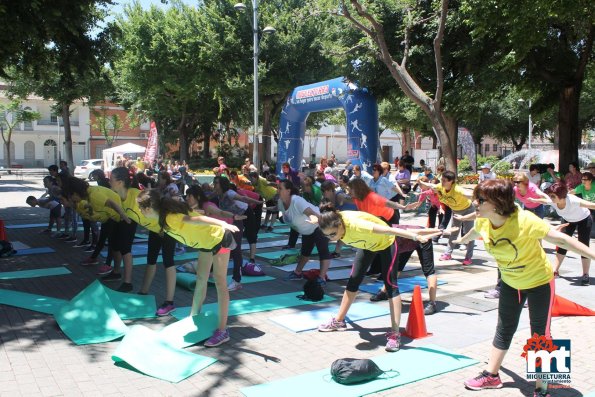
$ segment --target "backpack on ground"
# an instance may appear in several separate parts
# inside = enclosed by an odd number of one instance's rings
[[[334,361],[331,366],[331,373],[332,379],[338,383],[346,385],[361,383],[363,383],[374,380],[384,374],[393,373],[392,375],[382,378],[391,378],[399,375],[398,371],[391,370],[385,371],[379,368],[375,362],[369,359],[342,358]]]
[[[8,241],[4,240],[0,240],[0,257],[8,257],[13,255],[17,253],[17,251],[13,249],[13,245]]]
[[[324,290],[320,284],[315,280],[307,280],[303,287],[304,294],[297,297],[301,299],[318,302],[324,298]]]

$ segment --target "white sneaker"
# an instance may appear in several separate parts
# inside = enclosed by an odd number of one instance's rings
[[[236,291],[242,289],[242,286],[240,282],[236,282],[236,281],[232,279],[228,286],[228,291],[233,292],[231,291]]]

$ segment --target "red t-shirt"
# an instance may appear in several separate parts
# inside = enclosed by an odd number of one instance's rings
[[[386,221],[390,221],[394,214],[394,209],[385,206],[385,204],[388,200],[384,197],[374,192],[371,192],[362,200],[353,199],[354,202],[358,210],[363,211],[382,218]]]

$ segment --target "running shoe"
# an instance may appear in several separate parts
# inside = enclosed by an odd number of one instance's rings
[[[70,243],[75,242],[77,241],[77,237],[75,236],[71,236],[73,237],[70,237],[64,240],[66,242]]]
[[[500,290],[498,289],[493,289],[488,291],[484,294],[484,298],[491,299],[499,299],[500,295]]]
[[[437,312],[436,303],[434,302],[428,302],[425,307],[424,310],[424,314],[427,315],[431,315],[436,313]]]
[[[444,261],[451,260],[452,258],[451,254],[449,253],[445,253],[441,255],[439,259],[442,261]]]
[[[554,278],[559,278],[560,276],[558,271],[554,271]]]
[[[340,321],[339,321],[334,318],[332,318],[329,322],[322,324],[318,327],[318,332],[322,332],[345,331],[347,329],[346,324],[344,320]]]
[[[475,391],[487,389],[498,389],[503,387],[503,385],[499,376],[499,375],[494,376],[486,371],[485,370],[477,376],[464,382],[465,387],[471,390],[475,390]]]
[[[90,257],[84,260],[80,263],[83,267],[84,266],[96,265],[98,262],[97,258]]]
[[[590,281],[589,274],[584,274],[581,278],[581,284],[582,286],[586,286],[590,285]]]
[[[84,247],[88,246],[90,243],[89,241],[81,241],[76,244],[73,246],[77,248]]]
[[[118,281],[122,279],[122,277],[121,273],[115,273],[112,271],[111,273],[103,277],[102,276],[102,280],[107,281]]]
[[[534,397],[551,397],[551,395],[546,389],[545,391],[540,389],[535,389],[533,396]]]
[[[99,267],[96,274],[99,275],[105,275],[110,274],[113,270],[114,269],[110,266],[105,264],[100,266]]]
[[[332,254],[331,252],[331,258],[333,259],[340,258],[341,256],[341,254],[337,252],[333,252]]]
[[[217,329],[214,333],[204,344],[205,347],[215,347],[227,342],[230,340],[230,335],[228,329],[222,330]]]
[[[157,316],[166,316],[170,314],[172,312],[176,310],[176,308],[173,303],[164,302],[158,309],[156,313]]]
[[[385,346],[385,350],[388,352],[396,352],[400,349],[401,335],[399,332],[391,331],[386,334],[387,340],[387,342]]]
[[[65,233],[61,233],[56,236],[55,237],[59,239],[63,239],[62,240],[66,239],[70,237],[69,234]]]
[[[465,266],[471,265],[472,263],[472,259],[466,259],[461,263]]]
[[[92,245],[90,245],[86,247],[84,251],[87,252],[91,252],[91,253],[95,251],[96,247]]]
[[[228,291],[232,292],[235,291],[242,289],[242,284],[232,279],[232,280],[228,285]]]
[[[371,297],[370,296],[370,301],[375,302],[388,300],[388,296],[385,290],[380,289],[376,294]]]
[[[117,289],[117,291],[127,293],[132,291],[133,289],[133,285],[130,283],[123,282]]]
[[[327,281],[320,277],[317,277],[316,281],[320,286],[324,288],[325,286],[326,288]]]

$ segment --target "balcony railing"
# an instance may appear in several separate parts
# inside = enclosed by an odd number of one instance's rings
[[[39,119],[41,120],[37,120],[37,124],[40,125],[52,125],[57,126],[58,124],[58,122],[47,119]],[[71,126],[79,126],[79,121],[77,120],[71,120],[70,123]],[[59,126],[63,126],[62,122]]]

